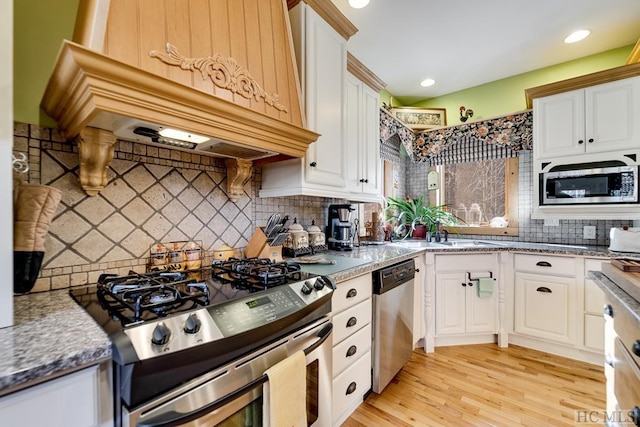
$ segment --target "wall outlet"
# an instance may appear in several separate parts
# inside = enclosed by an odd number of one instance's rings
[[[586,239],[595,239],[596,237],[596,226],[584,226],[583,229],[583,238]]]
[[[546,227],[559,226],[559,219],[552,219],[546,218],[545,217],[543,226]]]

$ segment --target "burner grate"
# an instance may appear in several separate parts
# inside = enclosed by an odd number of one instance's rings
[[[97,296],[103,308],[107,309],[111,316],[118,319],[126,326],[162,317],[175,312],[187,310],[202,306],[207,306],[210,302],[209,288],[206,284],[187,277],[187,273],[177,272],[154,272],[143,274],[131,272],[126,276],[119,276],[112,274],[104,274],[99,277],[97,288]]]
[[[274,262],[267,258],[253,258],[241,259],[232,258],[222,261],[214,261],[212,264],[212,278],[220,282],[231,284],[235,287],[255,291],[262,290],[281,285],[286,284],[292,280],[300,280],[301,274],[300,264],[283,262]]]

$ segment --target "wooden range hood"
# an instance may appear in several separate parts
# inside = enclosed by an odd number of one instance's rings
[[[168,127],[209,137],[209,141],[190,149],[196,153],[227,158],[228,195],[233,201],[243,192],[242,188],[251,175],[253,160],[264,162],[305,155],[307,148],[320,135],[306,129],[302,112],[298,79],[292,48],[286,4],[281,0],[87,0],[80,0],[73,41],[64,40],[42,101],[44,111],[57,121],[61,133],[68,141],[77,141],[80,160],[80,184],[87,194],[96,195],[107,183],[107,170],[113,157],[116,138],[152,144],[175,141],[133,133],[135,126],[155,130]]]

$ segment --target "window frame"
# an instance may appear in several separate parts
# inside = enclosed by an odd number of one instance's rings
[[[518,211],[519,197],[519,164],[518,157],[504,158],[505,162],[505,207],[509,220],[509,226],[504,228],[492,227],[447,226],[442,227],[451,234],[468,235],[516,236],[518,235],[518,219],[519,215]],[[439,173],[440,177],[439,188],[435,190],[429,190],[429,200],[435,200],[437,205],[442,204],[442,196],[444,181],[444,173]],[[437,166],[429,169],[434,170]]]

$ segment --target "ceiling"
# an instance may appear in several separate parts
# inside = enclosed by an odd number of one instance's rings
[[[362,9],[352,9],[345,0],[331,0],[359,30],[348,42],[348,50],[388,85],[386,89],[404,105],[545,67],[635,43],[640,37],[640,0],[457,0],[371,0],[369,5]],[[583,41],[567,45],[562,41],[569,33],[582,28],[591,29],[591,35]],[[426,89],[418,84],[426,78],[436,79],[436,84]]]

